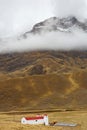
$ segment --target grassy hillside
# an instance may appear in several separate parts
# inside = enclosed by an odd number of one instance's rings
[[[0,82],[0,111],[16,110],[20,110],[39,109],[46,109],[59,108],[70,109],[87,108],[87,72],[83,71],[78,71],[76,72],[65,74],[60,75],[62,74],[57,75],[57,74],[44,75],[28,76],[5,79],[1,81]]]
[[[87,51],[71,51],[67,52],[53,51],[38,51],[34,52],[18,53],[5,54],[1,54],[0,57],[0,111],[19,110],[41,109],[51,109],[55,108],[74,109],[82,108],[86,109],[87,107]]]
[[[29,75],[52,74],[67,73],[71,71],[78,70],[87,70],[87,51],[71,51],[67,52],[53,51],[37,51],[35,52],[18,53],[4,54],[0,55],[0,74],[12,74],[12,76],[17,74],[18,75],[22,76],[23,75]]]

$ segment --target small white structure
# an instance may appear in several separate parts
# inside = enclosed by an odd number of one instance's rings
[[[24,117],[21,119],[21,123],[24,124],[38,125],[39,124],[49,125],[48,116],[47,115],[43,115],[43,116],[38,115],[35,117]]]

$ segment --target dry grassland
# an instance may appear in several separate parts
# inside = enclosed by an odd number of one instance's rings
[[[51,126],[35,125],[37,126],[31,125],[22,125],[20,122],[21,118],[24,116],[31,116],[36,114],[0,114],[0,130],[67,130],[66,128],[62,129],[64,128],[56,126],[55,127]],[[56,112],[48,113],[50,123],[51,122],[56,121],[60,122],[69,123],[76,123],[81,125],[81,130],[86,130],[87,128],[87,111],[75,111],[71,112]],[[77,129],[73,129],[74,130],[79,130]],[[73,130],[71,129],[69,129],[69,130]]]
[[[86,109],[87,107],[87,72],[83,72],[78,72],[67,74],[58,75],[54,74],[48,75],[33,76],[19,77],[13,78],[6,80],[0,81],[0,111],[9,111],[13,110],[18,111],[30,110],[35,108],[36,109],[51,109],[58,108],[71,109],[75,110],[79,108],[81,108]]]

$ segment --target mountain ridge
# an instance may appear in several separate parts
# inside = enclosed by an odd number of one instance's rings
[[[76,17],[72,16],[67,17],[63,18],[53,17],[49,18],[43,21],[38,23],[33,26],[32,30],[28,31],[23,34],[23,38],[24,36],[26,39],[27,35],[32,34],[39,34],[49,32],[53,32],[51,31],[58,32],[66,32],[70,33],[71,32],[72,34],[73,27],[75,29],[76,28],[81,30],[85,32],[87,32],[87,21],[86,20],[83,22],[79,21]]]

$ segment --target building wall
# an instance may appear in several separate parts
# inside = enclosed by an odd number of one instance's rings
[[[44,124],[44,119],[32,120],[27,120],[24,118],[22,118],[21,121],[22,124],[33,124],[31,125],[38,124]]]
[[[27,123],[30,124],[44,124],[44,119],[39,119],[41,120],[37,119],[39,120],[28,120]]]
[[[44,123],[45,125],[49,125],[49,123],[48,116],[44,116]]]

